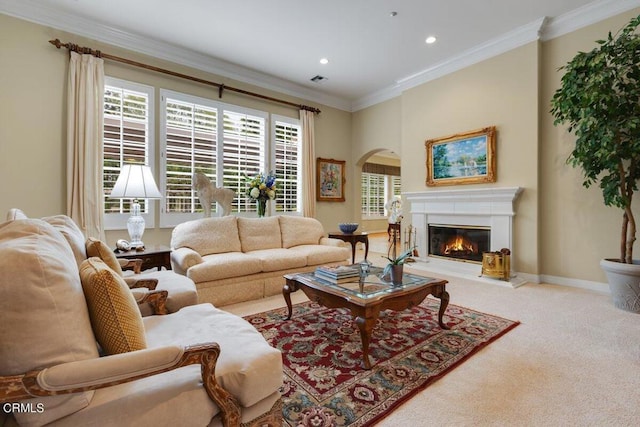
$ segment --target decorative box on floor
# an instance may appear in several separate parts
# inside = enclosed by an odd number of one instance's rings
[[[504,248],[499,251],[491,252],[483,252],[482,265],[482,271],[480,275],[495,278],[507,281],[510,279],[510,249]]]

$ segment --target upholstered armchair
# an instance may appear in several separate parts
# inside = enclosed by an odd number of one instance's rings
[[[0,401],[4,410],[0,415],[0,425],[52,426],[103,425],[168,426],[179,425],[227,426],[248,425],[281,426],[281,401],[279,391],[282,381],[282,362],[280,352],[268,345],[260,333],[243,319],[207,304],[186,306],[175,313],[142,317],[132,293],[123,278],[98,257],[88,257],[78,266],[73,252],[61,232],[47,222],[37,219],[19,219],[0,224],[0,393]]]

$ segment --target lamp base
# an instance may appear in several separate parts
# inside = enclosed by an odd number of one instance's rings
[[[127,221],[127,228],[129,233],[130,239],[130,243],[131,249],[136,249],[144,246],[142,239],[145,229],[145,222],[144,218],[140,214],[140,205],[135,200],[132,207],[131,215]]]

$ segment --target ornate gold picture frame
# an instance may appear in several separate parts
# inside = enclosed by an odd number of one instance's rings
[[[429,140],[425,142],[427,158],[426,163],[426,186],[437,186],[496,182],[496,130],[495,125],[477,130]]]
[[[317,183],[316,187],[317,201],[345,202],[344,192],[345,174],[345,161],[331,159],[317,158],[316,172],[317,176]]]

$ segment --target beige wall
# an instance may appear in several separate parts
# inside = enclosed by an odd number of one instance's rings
[[[492,126],[497,127],[497,181],[492,184],[480,184],[473,187],[503,187],[518,186],[525,189],[519,198],[514,225],[514,267],[517,271],[535,274],[539,273],[538,256],[538,170],[537,151],[538,129],[537,107],[538,89],[538,43],[532,43],[409,90],[402,95],[402,155],[403,191],[439,190],[444,187],[425,187],[426,159],[425,140]]]
[[[604,39],[609,31],[614,33],[631,19],[640,13],[640,8],[544,43],[542,51],[541,119],[540,158],[540,220],[542,249],[540,253],[540,263],[545,274],[551,276],[601,282],[607,282],[599,266],[599,259],[619,257],[619,244],[622,220],[622,210],[604,206],[601,192],[598,186],[587,189],[582,186],[581,172],[568,166],[565,162],[573,147],[574,137],[566,132],[565,128],[553,126],[552,116],[548,113],[551,97],[560,84],[561,73],[556,70],[572,59],[579,50],[588,51],[596,47],[595,40]],[[636,215],[640,215],[640,194],[636,194],[633,205]],[[640,249],[636,243],[636,259]]]
[[[303,103],[320,108],[322,113],[316,116],[316,154],[320,157],[333,157],[350,161],[351,113],[272,92],[218,76],[152,58],[0,14],[0,92],[3,101],[0,105],[0,178],[2,193],[0,200],[0,215],[4,216],[9,208],[18,207],[34,218],[66,212],[66,133],[65,129],[66,111],[65,105],[68,55],[66,50],[57,50],[47,41],[55,38],[102,50],[108,53],[183,73],[299,103]],[[156,90],[156,111],[159,111],[159,88],[165,88],[216,100],[218,89],[105,60],[105,75],[154,86]],[[346,186],[346,203],[318,203],[317,218],[329,229],[337,228],[337,222],[351,219],[354,198],[353,187]],[[221,101],[291,117],[298,117],[298,110],[226,91]],[[144,241],[148,243],[169,244],[171,230],[156,228],[145,231]],[[126,230],[107,232],[107,242],[113,246],[118,238],[129,238]],[[160,132],[157,127],[155,145],[158,153]],[[355,178],[347,175],[348,182]],[[156,213],[156,224],[160,223]]]

